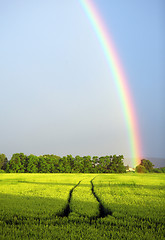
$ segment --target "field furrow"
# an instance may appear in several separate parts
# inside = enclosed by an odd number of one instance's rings
[[[70,208],[72,213],[73,212],[81,216],[90,217],[90,218],[94,217],[98,217],[100,215],[99,204],[99,203],[95,197],[92,192],[91,179],[92,178],[87,177],[86,179],[82,180],[78,187],[73,191],[72,198],[70,204]]]
[[[91,182],[90,180],[92,188],[91,189],[94,196],[97,201],[98,201],[99,205],[99,216],[97,216],[102,218],[105,217],[109,215],[112,215],[112,211],[110,209],[106,209],[104,205],[103,206],[102,202],[100,198],[96,193],[94,187],[93,180],[96,178],[92,179]]]
[[[79,185],[81,181],[80,181],[70,190],[69,194],[68,201],[65,208],[64,209],[61,215],[59,216],[64,217],[68,217],[68,215],[69,215],[71,211],[70,207],[70,203],[74,189],[77,187],[79,186],[77,185]]]

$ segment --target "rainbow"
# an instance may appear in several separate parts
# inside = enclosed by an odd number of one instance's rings
[[[125,120],[128,131],[128,136],[130,143],[131,160],[134,167],[140,163],[141,156],[141,142],[139,134],[138,123],[133,101],[126,76],[124,72],[111,36],[110,35],[104,22],[93,1],[94,0],[79,0],[80,3],[85,12],[89,19],[89,20],[93,27],[103,50],[113,77],[119,96],[124,115]]]

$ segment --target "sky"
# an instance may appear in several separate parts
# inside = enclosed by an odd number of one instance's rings
[[[131,163],[131,157],[130,140],[128,136],[128,130],[124,120],[123,111],[113,79],[102,48],[94,30],[79,0],[46,0],[31,0],[27,1],[17,0],[0,0],[0,7],[0,118],[0,152],[5,154],[10,159],[13,153],[22,152],[29,155],[55,154],[61,156],[72,154],[73,156],[80,155],[102,156],[114,154],[124,154],[125,163]],[[134,107],[137,117],[142,148],[143,158],[165,158],[165,113],[164,109],[165,99],[165,65],[165,32],[164,28],[165,18],[164,14],[165,6],[164,0],[124,0],[93,0],[115,44],[118,55],[127,76],[130,91],[133,97]]]

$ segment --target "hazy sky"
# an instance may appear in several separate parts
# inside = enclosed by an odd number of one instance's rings
[[[78,155],[99,155],[122,154],[126,157],[131,157],[131,149],[123,114],[114,83],[102,49],[95,33],[87,17],[78,0],[14,0],[0,0],[0,152],[10,157],[13,153],[20,152],[27,154],[54,154],[62,156],[67,154]],[[165,113],[164,109],[165,101],[165,33],[164,18],[165,4],[164,0],[93,0],[98,8],[114,41],[119,55],[128,78],[129,84],[134,100],[139,123],[140,133],[144,157],[165,157]]]

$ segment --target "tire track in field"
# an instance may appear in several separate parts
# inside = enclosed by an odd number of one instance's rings
[[[113,216],[112,215],[112,211],[104,207],[100,199],[97,195],[94,189],[94,187],[93,180],[97,177],[95,177],[90,181],[91,185],[91,189],[92,193],[96,199],[99,203],[99,210],[100,214],[99,212],[99,218],[103,218],[109,215]]]
[[[67,204],[63,211],[59,216],[64,217],[68,217],[68,216],[71,211],[70,207],[70,203],[72,196],[72,194],[75,188],[80,184],[82,180],[80,181],[70,190]]]

